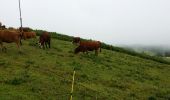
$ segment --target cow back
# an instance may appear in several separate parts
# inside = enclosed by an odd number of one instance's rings
[[[36,37],[36,33],[34,32],[23,32],[23,38],[26,39],[35,38]]]
[[[20,40],[20,36],[19,32],[10,31],[6,30],[0,30],[0,41],[3,42],[11,43],[12,42],[18,42]]]
[[[92,50],[97,49],[101,46],[99,41],[83,41],[85,42],[80,42],[80,47],[87,48],[85,49]]]

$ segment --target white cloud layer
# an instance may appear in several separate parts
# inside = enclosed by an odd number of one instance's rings
[[[28,26],[32,28],[42,29],[50,31],[54,31],[74,36],[79,36],[85,38],[91,39],[100,40],[107,43],[114,44],[136,44],[159,45],[169,45],[170,43],[170,1],[168,0],[21,0],[22,14],[23,22],[23,26]],[[0,0],[0,21],[7,26],[20,27],[19,16],[18,0]]]

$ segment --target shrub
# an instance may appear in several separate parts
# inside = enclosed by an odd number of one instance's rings
[[[16,77],[13,79],[5,82],[8,84],[15,85],[19,85],[24,82],[26,81],[21,78],[16,78]]]

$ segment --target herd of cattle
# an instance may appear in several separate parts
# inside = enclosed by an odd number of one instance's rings
[[[6,52],[6,48],[3,44],[3,42],[8,43],[16,43],[17,47],[19,50],[20,52],[20,47],[22,44],[22,40],[30,39],[31,38],[35,38],[36,40],[36,33],[29,28],[25,27],[16,29],[11,27],[7,28],[3,25],[0,24],[0,43],[2,50]],[[101,42],[99,41],[81,41],[80,37],[74,37],[72,43],[77,46],[74,51],[75,55],[76,54],[80,52],[87,53],[90,51],[95,51],[95,54],[98,55],[98,53],[99,49],[101,53]],[[42,32],[39,38],[38,45],[39,43],[39,47],[44,48],[50,48],[51,46],[51,36],[49,32],[44,32],[46,31]]]
[[[5,29],[1,28],[0,33],[0,43],[2,50],[2,51],[6,51],[6,48],[3,44],[3,42],[10,43],[16,43],[18,49],[20,50],[20,46],[22,45],[22,40],[24,40],[32,38],[36,38],[36,33],[30,30],[32,29],[26,27],[25,28],[21,28],[17,29],[11,28]],[[44,47],[45,44],[50,43],[49,41],[51,41],[49,40],[51,39],[46,37],[50,35],[49,34],[48,32],[43,32],[40,37],[39,41],[39,45]]]

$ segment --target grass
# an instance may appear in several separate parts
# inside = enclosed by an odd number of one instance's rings
[[[43,50],[38,48],[31,40],[23,41],[22,53],[18,53],[18,51],[15,44],[5,44],[7,47],[7,53],[1,52],[0,50],[0,100],[68,100],[70,95],[72,78],[73,70],[76,70],[75,80],[75,84],[73,96],[73,100],[97,100],[117,100],[166,100],[170,99],[170,65],[169,65],[151,60],[129,55],[124,53],[103,49],[99,56],[95,56],[93,52],[86,54],[81,53],[77,55],[73,54],[74,46],[69,42],[56,39],[52,39],[52,48]]]

